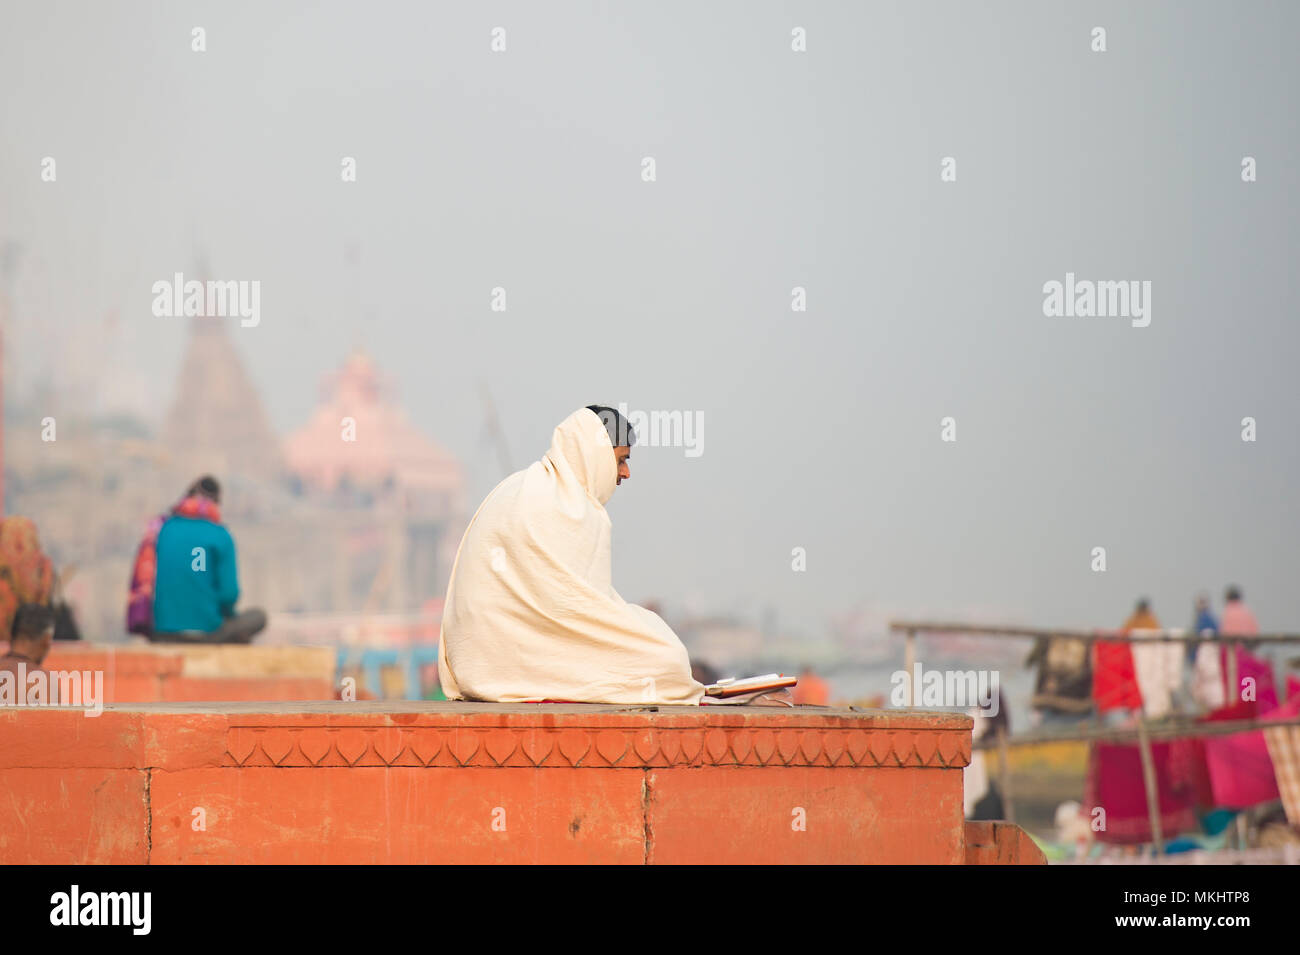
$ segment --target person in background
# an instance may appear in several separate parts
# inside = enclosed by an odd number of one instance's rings
[[[1244,604],[1240,588],[1233,585],[1227,588],[1219,630],[1221,641],[1221,657],[1228,705],[1242,702],[1246,679],[1254,680],[1254,696],[1260,712],[1266,712],[1277,706],[1277,701],[1271,662],[1267,657],[1257,656],[1251,652],[1253,646],[1248,639],[1241,642],[1234,641],[1229,638],[1248,638],[1260,634],[1256,616]],[[1238,686],[1231,686],[1231,674],[1235,668]],[[1229,657],[1230,649],[1236,661],[1234,667]]]
[[[67,583],[75,574],[77,569],[75,565],[65,565],[53,574],[53,583],[51,595],[47,602],[53,611],[55,620],[54,641],[81,640],[82,636],[75,615],[74,608],[65,598]]]
[[[54,634],[55,614],[51,607],[41,604],[25,603],[19,606],[13,617],[9,650],[0,659],[0,670],[18,674],[20,664],[25,664],[25,669],[28,674],[40,669],[50,649]]]
[[[1152,629],[1160,630],[1160,624],[1150,607],[1149,601],[1145,598],[1140,598],[1133,613],[1123,625],[1126,631]]]
[[[1185,657],[1185,647],[1172,642],[1151,640],[1131,643],[1135,675],[1140,694],[1140,706],[1143,714],[1149,719],[1160,719],[1186,703],[1183,696]],[[1141,631],[1163,629],[1144,597],[1138,603],[1133,614],[1125,624],[1125,628],[1130,634],[1139,635]]]
[[[793,701],[796,705],[808,705],[825,706],[829,704],[830,694],[830,686],[815,674],[810,665],[804,665],[801,669],[796,686],[792,689]]]
[[[706,661],[694,660],[691,664],[691,671],[692,679],[701,684],[707,686],[718,682],[721,678],[719,671]],[[647,605],[647,609],[657,612],[652,606]]]
[[[23,604],[49,605],[55,576],[51,559],[41,550],[35,523],[28,518],[12,515],[0,520],[0,640],[11,631],[15,612]]]
[[[228,529],[220,523],[220,486],[212,476],[205,476],[196,481],[158,530],[155,545],[155,575],[152,638],[153,642],[247,643],[266,626],[266,614],[257,608],[235,613],[239,592],[235,546]]]
[[[1255,636],[1259,631],[1255,615],[1244,605],[1240,588],[1234,585],[1227,588],[1225,594],[1225,605],[1219,630],[1221,636]]]
[[[1192,668],[1192,678],[1187,692],[1180,692],[1179,701],[1180,709],[1193,711],[1199,707],[1212,710],[1222,706],[1224,701],[1222,677],[1218,642],[1189,642],[1186,647],[1186,657]],[[1217,635],[1219,626],[1212,612],[1209,594],[1202,590],[1195,599],[1194,621],[1191,630],[1193,635]]]
[[[1206,633],[1217,634],[1220,626],[1212,614],[1209,595],[1204,590],[1197,595],[1195,602],[1195,616],[1192,630],[1193,634],[1202,635]],[[1194,661],[1197,653],[1198,643],[1189,643],[1187,647],[1187,655],[1189,662]]]
[[[972,746],[970,764],[963,770],[965,818],[973,820],[997,820],[1005,818],[1005,805],[999,782],[1001,776],[1002,758],[1000,747],[991,750]],[[988,717],[980,708],[967,709],[967,714],[973,718],[972,742],[986,739],[993,740],[1010,736],[1009,708],[1004,692],[999,687],[996,714]]]

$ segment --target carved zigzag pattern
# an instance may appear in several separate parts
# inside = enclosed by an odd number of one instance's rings
[[[435,767],[477,767],[654,768],[676,766],[812,766],[844,768],[897,767],[964,768],[971,760],[970,734],[955,730],[799,729],[772,730],[743,728],[678,729],[670,728],[550,728],[528,729],[492,728],[310,727],[298,729],[232,726],[228,731],[224,765],[294,767],[323,766],[352,767],[414,766]]]

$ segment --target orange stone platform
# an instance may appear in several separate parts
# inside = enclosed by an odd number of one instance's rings
[[[253,645],[165,645],[138,640],[122,644],[100,644],[80,642],[55,642],[43,665],[48,670],[102,671],[105,703],[127,703],[199,701],[268,701],[329,700],[336,697],[335,651],[325,647],[264,647]]]
[[[403,702],[361,703],[165,703],[109,706],[98,718],[61,708],[0,707],[0,863],[922,863],[1043,862],[1042,856],[1015,826],[963,822],[961,769],[970,761],[971,720],[965,715],[904,710],[749,707],[654,707]]]

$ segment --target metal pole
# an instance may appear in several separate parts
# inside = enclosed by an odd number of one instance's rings
[[[1239,644],[1235,641],[1229,641],[1228,649],[1227,699],[1225,703],[1230,706],[1240,701],[1241,697],[1238,669],[1238,648]]]
[[[1164,854],[1163,836],[1160,821],[1157,784],[1154,763],[1151,750],[1151,742],[1140,709],[1137,713],[1137,726],[1139,738],[1139,746],[1147,805],[1152,836],[1157,854]]]

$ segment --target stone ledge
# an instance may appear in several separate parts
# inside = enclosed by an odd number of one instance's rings
[[[197,703],[110,705],[96,718],[72,708],[0,708],[0,766],[123,766],[181,768],[189,766],[356,767],[400,766],[647,769],[677,766],[815,766],[842,769],[873,767],[960,768],[970,764],[970,718],[963,715],[896,711],[856,711],[816,707],[651,707],[374,701],[363,703]]]
[[[151,703],[161,701],[292,700],[328,700],[336,697],[336,650],[320,647],[267,647],[234,645],[202,646],[151,644],[142,640],[119,644],[99,644],[79,642],[55,642],[44,664],[47,670],[102,672],[103,704]]]
[[[1002,857],[1001,840],[968,848],[962,812],[962,768],[970,759],[971,719],[961,714],[798,707],[661,707],[383,702],[360,703],[154,703],[106,707],[98,718],[70,708],[0,707],[0,863],[362,863],[960,863]]]
[[[102,669],[124,675],[149,674],[202,678],[294,677],[333,680],[337,663],[337,651],[328,647],[189,644],[154,644],[140,638],[118,644],[69,641],[54,642],[45,664],[48,669]]]
[[[965,826],[966,854],[966,865],[1047,865],[1045,854],[1025,831],[1013,823],[1003,821],[966,821]]]

